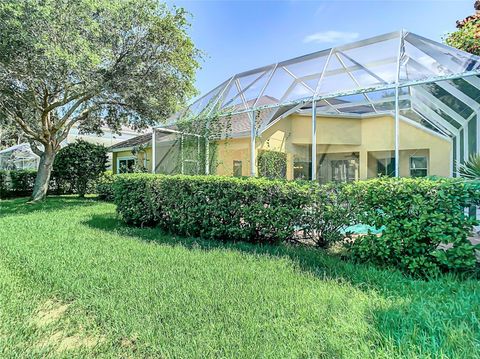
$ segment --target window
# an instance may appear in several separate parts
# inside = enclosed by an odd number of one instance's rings
[[[294,168],[293,166],[294,172],[294,179],[309,180],[311,179],[311,173],[312,171],[311,162],[299,161],[294,161]]]
[[[135,164],[136,162],[136,158],[134,157],[122,157],[117,159],[117,173],[130,173],[134,171]]]
[[[234,160],[233,163],[233,176],[236,177],[241,177],[242,175],[242,161],[236,160]]]
[[[413,156],[411,157],[410,158],[410,176],[413,177],[423,177],[427,176],[427,167],[428,169],[427,162],[427,157],[423,156]]]
[[[349,182],[354,181],[356,177],[357,166],[355,160],[350,160],[347,159],[343,160],[331,160],[331,170],[332,176],[331,178],[333,182]]]
[[[394,176],[395,174],[395,158],[386,158],[382,159],[377,159],[377,176]]]

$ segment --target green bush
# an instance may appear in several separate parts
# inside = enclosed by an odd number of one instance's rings
[[[105,171],[97,181],[96,184],[96,192],[98,195],[99,199],[110,202],[114,202],[114,190],[113,186],[115,178],[112,171]]]
[[[286,178],[287,162],[286,153],[275,151],[261,151],[258,157],[258,169],[260,177],[265,177],[271,179],[279,179]]]
[[[324,248],[334,243],[345,239],[349,237],[351,233],[345,233],[345,228],[356,223],[356,218],[357,214],[356,207],[356,201],[350,197],[345,189],[346,184],[340,183],[330,183],[325,185],[319,186],[312,185],[311,197],[309,202],[309,206],[306,206],[301,221],[301,226],[303,229],[304,237],[314,242],[316,246]]]
[[[475,247],[466,239],[477,221],[469,217],[465,209],[480,200],[479,184],[456,179],[382,178],[345,184],[330,184],[321,186],[311,182],[292,182],[254,178],[236,178],[212,176],[168,176],[145,174],[127,174],[116,177],[114,185],[117,210],[126,222],[134,225],[147,226],[157,225],[175,234],[223,240],[239,240],[259,242],[276,242],[295,239],[302,235],[321,248],[350,237],[345,231],[348,226],[359,223],[382,230],[381,235],[369,233],[344,242],[348,253],[357,260],[396,267],[408,273],[421,276],[432,276],[444,271],[460,271],[471,270],[476,266]]]
[[[36,171],[30,170],[13,170],[9,171],[2,171],[0,178],[3,184],[2,183],[0,191],[3,198],[12,197],[18,197],[29,196],[32,192],[35,181],[36,175]]]
[[[308,204],[310,193],[309,187],[294,182],[274,181],[262,179],[249,179],[209,176],[168,176],[145,174],[129,174],[118,176],[114,185],[117,210],[126,222],[136,225],[157,225],[176,234],[223,240],[241,240],[255,242],[276,242],[290,239],[295,235],[296,227],[303,212],[303,207]]]
[[[62,192],[78,193],[81,198],[88,192],[94,191],[93,187],[95,183],[106,169],[107,159],[108,159],[106,146],[94,144],[81,140],[77,141],[62,148],[55,157],[53,168],[53,176]]]
[[[0,198],[4,198],[21,197],[30,196],[33,190],[37,172],[34,170],[9,170],[7,171],[0,171]],[[62,190],[57,186],[57,182],[54,177],[50,178],[48,193],[63,194]]]
[[[8,187],[7,184],[8,176],[8,172],[3,170],[0,170],[0,199],[7,198],[9,193]]]
[[[10,171],[10,174],[12,190],[16,193],[17,196],[24,196],[30,195],[32,191],[34,186],[37,173],[35,170],[18,170],[14,171]]]
[[[383,228],[382,235],[371,234],[360,236],[352,242],[349,249],[354,258],[364,261],[392,265],[414,275],[431,276],[447,270],[470,270],[476,266],[475,247],[466,239],[477,222],[466,214],[465,208],[478,201],[480,193],[477,188],[464,181],[455,179],[442,179],[381,178],[372,180],[355,182],[345,187],[346,194],[358,203],[357,213],[359,222],[378,228]],[[445,250],[445,244],[450,244],[451,248]]]

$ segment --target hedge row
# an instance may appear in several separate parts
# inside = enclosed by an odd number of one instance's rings
[[[262,242],[275,242],[290,239],[294,234],[296,221],[302,214],[302,208],[308,204],[309,188],[294,182],[273,181],[262,179],[246,179],[210,176],[167,176],[143,174],[119,175],[115,182],[115,200],[118,211],[126,222],[135,225],[157,225],[176,234],[214,239]]]
[[[10,170],[8,171],[0,170],[0,199],[30,196],[32,193],[37,172],[34,170]],[[112,185],[113,179],[112,171],[106,171],[96,182],[89,185],[87,189],[89,193],[99,193],[99,197],[104,200],[113,201],[113,189]],[[50,181],[48,191],[49,193],[58,195],[63,194],[71,194],[75,192],[71,185],[63,180],[55,177],[53,173]]]
[[[429,179],[398,179],[384,178],[339,185],[332,184],[324,186],[309,182],[291,182],[276,180],[206,176],[167,176],[146,174],[116,175],[114,185],[117,211],[126,222],[138,226],[158,226],[175,234],[223,240],[239,240],[270,243],[307,237],[321,247],[350,236],[345,231],[349,225],[361,223],[384,231],[381,235],[370,233],[358,236],[347,242],[348,253],[357,260],[392,265],[410,273],[427,276],[448,270],[468,270],[475,267],[475,247],[466,239],[476,221],[465,214],[465,208],[480,201],[479,189],[460,180],[450,179],[435,180]],[[441,244],[450,244],[450,249],[440,249]]]
[[[31,195],[33,188],[36,176],[36,171],[32,170],[18,170],[6,171],[0,170],[0,198],[22,197]]]

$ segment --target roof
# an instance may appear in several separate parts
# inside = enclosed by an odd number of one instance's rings
[[[125,141],[120,142],[110,147],[109,146],[109,151],[113,151],[118,150],[131,148],[150,142],[152,137],[151,133],[147,133],[142,135],[131,138]]]
[[[11,154],[15,152],[18,153],[22,153],[30,155],[33,157],[38,157],[31,149],[30,144],[28,143],[22,143],[4,149],[0,151],[0,156],[6,156]]]

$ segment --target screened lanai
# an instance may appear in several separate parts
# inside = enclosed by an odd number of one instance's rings
[[[236,74],[171,118],[166,125],[155,129],[153,133],[153,171],[165,173],[214,173],[230,175],[264,175],[276,177],[314,179],[324,182],[333,180],[346,181],[374,177],[379,175],[402,176],[456,176],[458,165],[480,150],[480,130],[478,122],[480,91],[480,58],[415,34],[402,30],[332,48]]]

